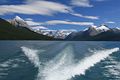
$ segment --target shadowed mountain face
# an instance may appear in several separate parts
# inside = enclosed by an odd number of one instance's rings
[[[0,18],[0,40],[54,40],[54,38],[46,36],[36,33],[25,27],[16,27],[11,24],[5,20]]]
[[[80,31],[75,33],[71,33],[71,34],[67,36],[66,40],[70,40],[75,41],[73,40],[78,41],[120,41],[120,29],[116,28],[108,28],[107,26],[103,25],[99,27],[90,27],[86,30],[84,31]]]

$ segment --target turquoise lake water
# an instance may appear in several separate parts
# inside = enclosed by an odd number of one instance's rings
[[[120,42],[107,42],[99,41],[101,42],[89,41],[41,41],[0,41],[0,80],[120,80],[120,49],[119,51],[120,46]]]

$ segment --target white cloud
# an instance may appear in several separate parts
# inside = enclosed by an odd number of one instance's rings
[[[62,31],[78,31],[75,29],[59,29]]]
[[[98,17],[94,16],[85,16],[80,14],[74,13],[73,14],[74,10],[73,12],[72,7],[59,3],[50,1],[42,0],[26,0],[26,3],[25,4],[15,5],[0,5],[0,15],[11,14],[15,13],[24,14],[28,14],[32,15],[36,14],[43,15],[48,15],[50,16],[57,13],[65,13],[72,14],[72,15],[84,18],[91,19],[98,19]],[[86,5],[86,7],[90,7],[89,0],[74,0],[70,1],[74,4],[77,3],[81,4],[82,7],[84,4],[84,8]]]
[[[47,27],[41,26],[36,26],[34,27],[30,27],[34,30],[45,29],[49,29]]]
[[[93,19],[99,19],[99,17],[97,16],[88,16],[76,13],[71,13],[72,15],[83,18],[91,19],[95,20]]]
[[[37,25],[41,25],[43,23],[39,22],[35,22],[31,20],[27,20],[29,21],[26,21],[28,25],[32,26]]]
[[[84,7],[93,7],[93,5],[91,5],[89,0],[71,0],[71,4],[75,6]]]
[[[43,24],[54,25],[61,24],[74,25],[86,26],[89,25],[94,25],[94,23],[92,22],[74,22],[70,21],[58,20],[50,20],[52,21],[48,21]]]
[[[72,10],[71,7],[69,7],[65,5],[58,3],[50,1],[44,1],[40,0],[40,1],[27,2],[26,4],[16,5],[1,5],[0,8],[0,15],[3,15],[9,13],[9,14],[12,13],[29,14],[33,14],[48,15],[52,15],[59,12],[62,13],[68,13]]]
[[[34,20],[31,18],[26,18],[25,20],[30,21]]]
[[[37,28],[37,26],[46,25],[53,25],[62,24],[66,25],[64,24],[69,25],[77,25],[84,26],[82,25],[86,26],[90,25],[94,25],[94,23],[92,22],[77,22],[66,20],[52,20],[44,22],[36,22],[31,19],[32,18],[27,18],[27,20],[26,21],[28,25],[32,26],[36,26]]]
[[[104,23],[113,24],[116,22],[110,21]]]

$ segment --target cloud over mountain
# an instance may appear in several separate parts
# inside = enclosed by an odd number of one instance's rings
[[[73,15],[77,17],[89,19],[95,20],[100,18],[97,16],[92,16],[84,15],[76,13],[70,13]]]
[[[50,1],[41,1],[43,0],[39,1],[29,2],[25,4],[13,5],[1,5],[0,8],[0,15],[3,15],[9,13],[9,14],[12,13],[29,14],[33,14],[48,15],[52,15],[59,12],[62,13],[67,13],[72,10],[71,9],[71,8],[67,6],[60,3],[58,3]]]
[[[89,25],[94,25],[94,23],[92,22],[77,22],[71,21],[59,20],[50,20],[52,21],[48,21],[44,23],[51,25],[61,24],[74,25],[86,25],[84,26]]]
[[[19,4],[15,5],[17,4],[9,5],[0,5],[0,15],[11,14],[17,13],[21,14],[32,15],[36,15],[36,14],[40,15],[44,15],[51,16],[57,13],[63,13],[72,14],[70,15],[75,16],[88,19],[98,19],[98,17],[96,16],[92,16],[80,14],[76,13],[72,7],[71,6],[67,6],[67,5],[56,2],[43,0],[26,0],[26,2],[23,2],[26,4]],[[78,6],[79,3],[79,6],[90,7],[91,5],[89,4],[89,0],[72,0],[72,2],[71,0],[72,4]]]

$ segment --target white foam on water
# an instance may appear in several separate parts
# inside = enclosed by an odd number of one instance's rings
[[[70,79],[76,75],[84,75],[86,71],[87,70],[91,67],[94,66],[94,65],[102,60],[103,60],[108,57],[108,56],[114,52],[118,51],[120,49],[118,48],[113,48],[115,49],[110,49],[99,51],[94,52],[92,56],[87,57],[81,60],[77,63],[72,63],[74,59],[69,58],[67,57],[71,56],[72,49],[66,50],[69,52],[65,53],[64,54],[61,58],[59,63],[58,61],[58,63],[53,65],[54,66],[49,68],[49,66],[45,67],[45,71],[44,69],[43,74],[45,76],[43,80],[59,80],[57,79],[62,80],[66,80]],[[71,64],[66,65],[68,60],[68,62],[71,61]],[[54,69],[55,66],[59,66],[58,67]],[[66,53],[66,57],[65,55]],[[54,61],[53,62],[54,64]],[[59,65],[60,64],[62,65]]]
[[[116,80],[117,79],[118,80],[119,79],[120,80],[120,62],[115,60],[112,56],[109,58],[110,60],[109,62],[107,61],[105,63],[110,63],[107,65],[103,67],[105,68],[106,71],[104,74],[106,77],[111,77],[112,76]],[[110,64],[110,65],[109,65]]]
[[[10,67],[10,66],[14,60],[12,59],[8,59],[8,60],[1,63],[0,66],[1,67],[7,68]]]
[[[33,49],[22,46],[21,48],[24,53],[28,58],[31,62],[32,63],[36,66],[35,67],[39,68],[38,69],[38,73],[40,73],[41,69],[41,63],[39,59],[38,50]],[[39,75],[36,77],[39,78]]]
[[[1,68],[8,69],[14,67],[15,68],[15,65],[17,65],[16,67],[19,67],[17,66],[19,65],[14,63],[14,61],[18,61],[19,60],[20,62],[20,59],[16,59],[18,58],[14,59],[9,59],[6,61],[0,63],[0,71],[1,69]]]
[[[34,67],[39,67],[40,64],[39,57],[37,54],[38,50],[31,49],[23,46],[22,48],[21,46],[21,48],[24,53],[28,58],[31,62],[32,63],[36,66]]]
[[[75,66],[74,61],[73,50],[71,46],[69,46],[67,47],[57,55],[54,59],[50,61],[45,65],[43,71],[38,75],[42,75],[42,76],[41,80],[65,80],[69,77],[71,77],[71,74],[70,76],[73,66],[74,64]]]
[[[45,64],[45,66],[43,66],[43,69],[40,65],[41,62],[40,62],[37,52],[37,50],[32,49],[25,47],[21,47],[23,51],[25,54],[33,64],[37,67],[38,67],[39,72],[37,78],[37,80],[69,80],[76,75],[84,75],[86,71],[87,70],[91,67],[108,57],[109,55],[115,52],[119,51],[119,48],[108,49],[95,51],[92,53],[94,54],[88,57],[86,57],[76,63],[74,59],[74,55],[72,54],[74,54],[73,49],[71,46],[68,46],[61,51],[56,57]]]
[[[79,64],[78,63],[76,68],[74,68],[74,73],[77,75],[85,74],[85,71],[96,64],[96,63],[100,62],[100,61],[105,59],[106,58],[111,54],[114,52],[116,52],[120,49],[118,48],[112,48],[114,49],[109,49],[103,50],[95,51],[92,56],[87,57],[80,61]]]
[[[19,65],[17,63],[13,63],[18,60],[20,59],[17,58],[15,59],[9,59],[6,61],[0,63],[0,78],[2,78],[7,76],[10,69],[15,68],[17,68]],[[1,80],[2,79],[0,79],[0,80]]]

